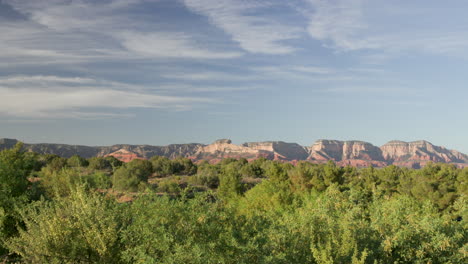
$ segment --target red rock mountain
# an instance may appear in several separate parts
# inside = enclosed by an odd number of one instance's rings
[[[195,160],[208,160],[213,163],[225,158],[245,158],[249,160],[255,159],[260,157],[264,157],[270,159],[287,161],[298,160],[305,160],[308,155],[307,149],[295,143],[287,143],[279,141],[255,142],[250,142],[239,145],[232,144],[231,140],[227,139],[216,140],[213,144],[200,147],[197,151],[191,158]]]
[[[460,164],[460,166],[467,166],[462,164],[468,163],[468,156],[455,150],[450,150],[443,147],[436,146],[426,141],[402,142],[404,141],[391,141],[381,147],[383,157],[389,163],[400,166],[413,167],[417,167],[424,166],[428,161]]]
[[[317,140],[309,149],[309,155],[307,160],[314,162],[321,163],[327,162],[329,160],[333,160],[339,165],[344,166],[348,165],[362,167],[371,165],[380,167],[388,165],[382,155],[382,151],[377,147],[369,143],[361,141],[349,141],[327,140]]]
[[[106,155],[103,156],[105,157],[112,156],[121,161],[125,162],[129,162],[135,159],[146,159],[139,156],[135,153],[127,150],[125,149],[121,149]]]
[[[405,142],[401,141],[391,141],[380,147],[375,146],[367,142],[357,141],[319,140],[309,147],[305,147],[295,143],[288,143],[280,141],[250,142],[239,145],[234,144],[228,139],[222,139],[208,145],[194,143],[190,144],[174,144],[166,146],[134,145],[118,145],[103,147],[96,147],[55,144],[24,144],[24,150],[36,152],[55,154],[65,157],[69,157],[76,154],[86,158],[97,156],[112,156],[127,162],[134,159],[148,159],[156,155],[172,158],[181,156],[190,158],[195,161],[207,160],[213,163],[225,158],[245,158],[250,160],[262,157],[269,159],[291,162],[305,160],[315,163],[322,163],[332,160],[342,166],[350,165],[360,167],[372,165],[378,167],[392,164],[402,166],[417,168],[426,165],[429,161],[436,162],[452,163],[460,167],[468,167],[468,156],[457,151],[434,145],[426,141]],[[14,146],[18,140],[10,139],[0,139],[0,150]]]

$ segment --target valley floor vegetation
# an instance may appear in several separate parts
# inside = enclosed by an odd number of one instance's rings
[[[460,169],[448,164],[430,164],[418,170],[391,166],[379,169],[373,168],[338,167],[332,162],[317,165],[301,161],[295,165],[262,159],[251,161],[228,158],[214,165],[206,162],[195,164],[185,157],[172,160],[157,156],[147,160],[134,160],[125,164],[112,157],[86,159],[76,156],[67,159],[56,156],[22,152],[20,145],[0,152],[0,261],[15,263],[460,263],[468,263],[467,208],[468,168]]]

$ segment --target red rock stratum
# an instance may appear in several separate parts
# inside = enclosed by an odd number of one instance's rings
[[[198,143],[184,144],[173,144],[165,146],[137,145],[118,145],[97,147],[55,144],[24,144],[24,150],[36,152],[55,154],[65,157],[69,157],[76,154],[86,158],[97,156],[101,157],[112,156],[126,162],[136,159],[148,159],[155,155],[164,156],[169,158],[184,157],[190,158],[195,161],[206,160],[213,163],[225,158],[244,158],[251,160],[261,157],[269,159],[295,163],[300,160],[304,160],[315,163],[323,163],[331,160],[342,166],[351,165],[349,166],[363,167],[371,165],[377,167],[393,165],[417,168],[423,166],[429,162],[440,162],[454,164],[460,167],[468,167],[468,156],[460,152],[435,145],[423,140],[411,142],[391,141],[380,147],[375,146],[370,143],[361,141],[318,140],[310,146],[302,146],[296,143],[290,143],[279,141],[249,142],[238,145],[234,144],[228,139],[221,139],[207,145]],[[14,146],[19,141],[12,139],[0,139],[0,150]]]

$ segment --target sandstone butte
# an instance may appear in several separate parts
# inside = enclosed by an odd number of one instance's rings
[[[135,159],[146,159],[139,156],[139,155],[133,152],[129,151],[125,149],[120,149],[116,151],[106,155],[103,156],[105,157],[112,156],[119,160],[123,162],[129,162]]]
[[[86,158],[97,156],[101,157],[112,156],[127,163],[134,159],[148,159],[156,155],[172,158],[179,157],[186,157],[196,161],[207,160],[211,163],[215,163],[225,158],[244,158],[251,160],[263,157],[268,159],[294,163],[301,161],[307,161],[315,163],[324,163],[331,160],[342,166],[366,167],[371,165],[375,167],[380,167],[392,165],[416,168],[422,167],[429,162],[440,162],[453,164],[459,167],[468,167],[468,155],[423,141],[406,142],[400,141],[391,141],[380,147],[375,146],[370,143],[359,141],[318,140],[310,146],[302,146],[296,143],[288,143],[280,141],[249,142],[238,145],[234,144],[228,139],[220,139],[208,145],[195,143],[187,144],[175,144],[164,146],[136,145],[119,145],[100,147],[79,146],[58,144],[24,144],[24,149],[35,152],[56,154],[65,157],[69,157],[76,154]],[[0,150],[11,147],[18,141],[12,139],[0,139]]]

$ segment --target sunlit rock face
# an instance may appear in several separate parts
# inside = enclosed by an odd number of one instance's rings
[[[261,151],[261,150],[269,152],[273,154],[275,160],[285,160],[289,161],[294,160],[305,160],[308,156],[308,149],[296,143],[288,143],[280,141],[267,141],[265,142],[248,142],[243,144],[243,146],[253,149]]]
[[[388,164],[383,158],[381,150],[377,147],[369,143],[361,141],[349,141],[327,140],[317,140],[309,149],[310,154],[307,159],[312,162],[322,163],[331,160],[342,166],[352,166],[361,167],[373,165],[374,166],[384,166]]]
[[[381,147],[383,157],[391,163],[399,166],[414,167],[419,167],[423,166],[429,162],[460,163],[468,163],[468,156],[455,150],[449,150],[443,147],[435,146],[429,142],[421,140],[421,141],[408,142],[398,141],[391,141]]]
[[[87,158],[96,156],[100,157],[113,156],[126,162],[136,159],[148,159],[156,155],[170,158],[185,157],[197,161],[206,160],[213,164],[225,158],[244,158],[248,160],[252,160],[263,157],[268,159],[294,163],[303,160],[315,163],[324,163],[330,160],[334,161],[340,166],[350,166],[361,167],[372,166],[381,167],[393,164],[399,166],[418,168],[424,166],[429,162],[441,162],[454,164],[459,167],[468,167],[468,156],[457,151],[434,145],[426,141],[405,142],[401,141],[390,141],[379,148],[369,143],[361,141],[318,140],[308,148],[298,144],[279,141],[249,142],[238,145],[232,143],[231,139],[220,139],[208,145],[195,143],[185,144],[173,144],[165,146],[137,145],[122,144],[110,146],[99,146],[95,147],[63,144],[24,144],[23,149],[27,151],[32,151],[43,154],[55,154],[66,158],[77,155]],[[0,150],[13,147],[18,141],[14,139],[0,139]]]
[[[264,157],[270,159],[274,158],[271,152],[263,149],[257,149],[248,147],[248,146],[232,144],[232,141],[228,139],[220,139],[222,140],[217,140],[211,144],[204,146],[200,147],[196,152],[191,158],[195,160],[207,160],[212,163],[215,163],[225,158],[245,158],[249,160],[255,159],[260,157]]]
[[[136,153],[129,151],[125,149],[120,149],[115,152],[105,155],[105,157],[112,156],[119,160],[123,162],[129,162],[136,159],[144,159],[136,154]]]
[[[223,140],[218,140],[211,144],[206,146],[200,147],[198,151],[193,155],[193,159],[198,160],[203,159],[215,162],[224,158],[245,158],[249,160],[255,159],[261,157],[274,160],[289,161],[300,160],[304,160],[307,158],[308,154],[307,148],[303,147],[296,143],[288,143],[280,141],[252,142],[244,143],[240,145],[232,144],[232,141],[227,139],[221,139]]]

